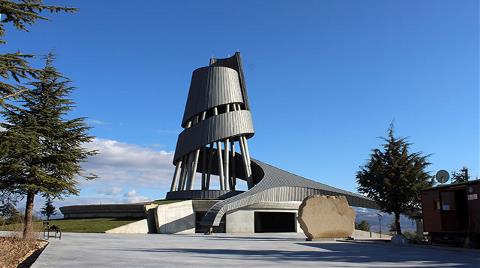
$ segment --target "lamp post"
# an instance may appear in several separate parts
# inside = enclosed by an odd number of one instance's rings
[[[377,214],[379,221],[379,228],[380,238],[383,238],[381,237],[382,233],[381,222],[383,215],[382,215],[379,213],[377,213]]]

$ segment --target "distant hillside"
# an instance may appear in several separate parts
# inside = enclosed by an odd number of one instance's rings
[[[371,231],[375,232],[379,232],[380,227],[378,218],[377,213],[379,213],[383,216],[382,219],[382,233],[389,233],[389,226],[394,220],[394,215],[381,212],[372,209],[360,208],[355,207],[356,215],[356,222],[359,222],[363,220],[367,221],[371,227]],[[415,222],[407,217],[402,215],[400,219],[400,223],[403,231],[416,231],[416,226]]]

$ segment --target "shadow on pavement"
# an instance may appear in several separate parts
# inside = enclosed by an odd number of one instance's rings
[[[170,253],[199,254],[201,258],[229,259],[236,258],[244,260],[280,261],[331,262],[344,262],[354,264],[363,264],[362,266],[389,264],[402,266],[457,267],[477,267],[480,262],[480,255],[478,252],[466,251],[458,251],[412,247],[400,247],[378,244],[360,243],[362,244],[337,242],[332,243],[326,242],[303,242],[305,243],[295,243],[309,248],[312,250],[289,250],[267,249],[259,250],[237,249],[199,248],[174,248],[142,249],[123,249],[128,251],[147,252]]]

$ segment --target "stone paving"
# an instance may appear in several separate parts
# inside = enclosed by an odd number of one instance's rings
[[[297,234],[266,234],[244,235],[216,234],[208,236],[204,235],[116,234],[79,234],[65,233],[62,240],[50,240],[50,243],[34,264],[32,268],[45,267],[188,267],[333,267],[479,267],[480,261],[480,250],[473,250],[455,249],[424,246],[398,246],[383,242],[361,242],[305,241],[304,236]]]

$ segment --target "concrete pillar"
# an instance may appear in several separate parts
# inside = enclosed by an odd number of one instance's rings
[[[221,142],[217,142],[217,146],[218,162],[219,175],[220,189],[223,190],[225,189],[224,180],[223,162],[222,149],[222,144]]]
[[[206,145],[202,150],[202,174],[201,189],[204,190],[206,189],[206,156]]]
[[[210,182],[211,172],[212,165],[214,153],[214,146],[212,142],[209,146],[208,155],[207,171],[206,184],[206,190],[208,190],[210,186]]]
[[[227,213],[225,223],[226,221],[226,233],[255,233],[254,214],[254,210],[238,210],[236,211]]]
[[[245,169],[245,173],[248,185],[249,188],[253,187],[253,182],[251,178],[251,172],[250,159],[248,155],[248,151],[246,138],[244,136],[240,136],[239,139],[239,143],[244,164]],[[241,110],[241,108],[240,104],[236,104],[235,106],[234,104],[234,110],[237,111]]]
[[[191,169],[190,171],[187,189],[192,191],[192,187],[194,186],[195,181],[195,177],[198,165],[198,161],[200,152],[200,149],[197,149],[193,155]],[[197,116],[195,121],[196,121],[197,124],[205,119],[206,115],[206,112],[203,112],[201,116]]]
[[[223,190],[225,189],[224,184],[224,175],[223,164],[222,149],[222,145],[220,141],[218,141],[216,142],[217,146],[218,160],[219,178],[220,184],[220,189]],[[216,106],[213,111],[214,113],[214,115],[218,115],[218,110]]]
[[[231,190],[234,191],[236,190],[236,177],[235,168],[236,164],[235,157],[235,142],[232,142],[231,145],[231,156],[232,154],[231,161]]]
[[[182,191],[183,190],[184,180],[185,180],[186,166],[187,165],[186,163],[188,160],[188,156],[184,156],[182,161],[181,170],[180,174],[179,181],[177,189],[178,191]]]
[[[229,164],[230,160],[230,152],[229,154],[230,146],[230,140],[227,138],[224,143],[225,153],[224,166],[224,183],[225,189],[229,188],[228,186],[230,185],[229,180],[230,182]],[[226,107],[226,113],[229,113],[230,111],[230,104],[227,104]]]
[[[180,162],[180,164],[179,166],[181,171],[178,180],[178,184],[177,189],[178,191],[182,191],[185,183],[186,169],[187,168],[188,156],[184,156]],[[192,124],[192,121],[188,121],[185,128],[186,129],[190,128]],[[174,177],[173,180],[176,180],[175,175],[174,173]]]
[[[175,170],[173,178],[170,189],[171,192],[177,190],[175,189],[176,187],[179,173],[182,163],[182,161],[181,160],[176,163],[176,165]]]

